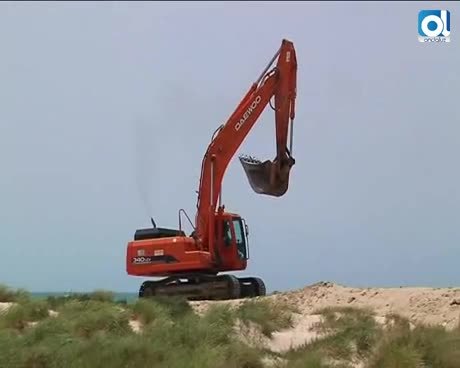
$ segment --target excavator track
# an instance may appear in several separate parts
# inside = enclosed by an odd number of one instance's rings
[[[139,298],[146,298],[158,296],[175,297],[182,297],[189,300],[227,300],[253,297],[266,295],[266,290],[264,282],[260,278],[254,277],[237,278],[235,275],[226,274],[222,275],[189,275],[173,276],[157,281],[145,281],[141,286],[139,290]]]
[[[244,278],[238,278],[240,284],[241,290],[241,298],[248,298],[259,296],[266,296],[266,288],[263,280],[257,277],[248,277]]]

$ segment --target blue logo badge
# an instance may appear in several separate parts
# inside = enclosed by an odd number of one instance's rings
[[[420,10],[418,17],[418,35],[419,42],[450,42],[450,12],[446,10]]]

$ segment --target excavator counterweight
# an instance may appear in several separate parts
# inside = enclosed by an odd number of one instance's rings
[[[158,295],[175,296],[179,295],[192,300],[215,299],[232,299],[265,295],[266,291],[264,281],[257,277],[239,277],[229,274],[218,274],[224,272],[246,270],[249,255],[248,226],[240,215],[226,211],[222,201],[222,184],[225,172],[231,160],[267,105],[275,111],[276,153],[274,160],[259,161],[249,156],[238,156],[254,193],[277,197],[283,196],[288,191],[290,174],[295,161],[292,155],[292,132],[295,110],[297,67],[296,53],[292,42],[285,39],[260,76],[251,86],[227,121],[217,129],[210,142],[203,158],[198,192],[197,211],[193,224],[183,209],[179,210],[179,229],[157,228],[152,218],[153,228],[137,230],[133,240],[128,242],[126,254],[126,270],[129,275],[145,277],[161,277],[156,281],[144,281],[139,290],[139,297],[153,297]],[[186,215],[193,228],[192,234],[188,235],[182,230],[181,219],[182,214]],[[276,66],[270,69],[276,59]],[[288,134],[290,139],[288,149]]]

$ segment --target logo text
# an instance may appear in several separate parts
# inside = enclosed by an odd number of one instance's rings
[[[255,98],[255,99],[248,108],[245,112],[242,117],[235,125],[235,130],[238,131],[250,116],[259,103],[260,103],[261,99],[260,95]]]

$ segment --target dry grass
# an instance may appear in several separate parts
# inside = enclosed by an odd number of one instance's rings
[[[261,299],[257,300],[253,299],[249,299],[241,304],[237,310],[237,317],[245,323],[252,322],[259,326],[263,334],[268,337],[271,337],[273,332],[292,327],[293,323],[292,313],[296,310],[286,303],[279,301],[276,302],[265,299]]]
[[[28,300],[30,299],[30,295],[26,290],[20,289],[13,289],[3,284],[0,284],[0,301],[1,303],[6,302],[15,302]]]
[[[268,298],[246,300],[237,306],[215,303],[202,316],[195,314],[189,304],[183,299],[142,299],[128,305],[121,305],[115,302],[112,293],[103,291],[42,300],[31,299],[25,291],[18,291],[2,287],[0,291],[1,300],[16,303],[0,315],[0,368],[84,368],[104,366],[116,368],[176,368],[264,368],[263,358],[268,352],[242,341],[235,326],[238,321],[260,327],[260,331],[269,337],[276,331],[293,327],[292,313],[297,311],[285,302],[276,302]],[[271,357],[279,357],[272,366],[288,368],[353,368],[359,362],[362,368],[457,368],[460,361],[460,327],[448,332],[444,328],[417,325],[412,329],[408,320],[396,314],[387,315],[385,325],[377,323],[371,310],[346,307],[325,308],[315,311],[322,316],[322,320],[315,328],[325,336],[285,353],[271,353]],[[128,323],[135,318],[143,325],[141,331],[135,334]],[[47,310],[52,307],[58,312],[57,316],[50,316]]]
[[[202,317],[195,314],[186,302],[178,299],[158,300],[143,299],[123,308],[106,297],[76,297],[51,301],[43,300],[16,305],[1,316],[0,333],[0,368],[83,368],[107,366],[113,368],[181,367],[202,368],[263,368],[259,351],[241,343],[233,329],[236,318],[236,312],[220,305],[212,308]],[[143,323],[143,330],[139,333],[133,332],[129,325],[129,320],[135,317]],[[46,312],[51,303],[58,312],[57,316],[50,316]],[[31,320],[41,320],[34,326],[26,327]]]
[[[48,306],[46,302],[34,300],[24,300],[23,302],[13,305],[0,315],[0,329],[6,329],[10,328],[18,330],[22,330],[26,328],[30,323],[41,320],[49,316]]]
[[[388,330],[378,345],[374,355],[368,364],[368,368],[421,368],[419,367],[454,368],[459,367],[460,357],[460,330],[447,331],[443,328],[438,326],[418,326],[411,330],[406,321],[403,321],[388,329]]]

